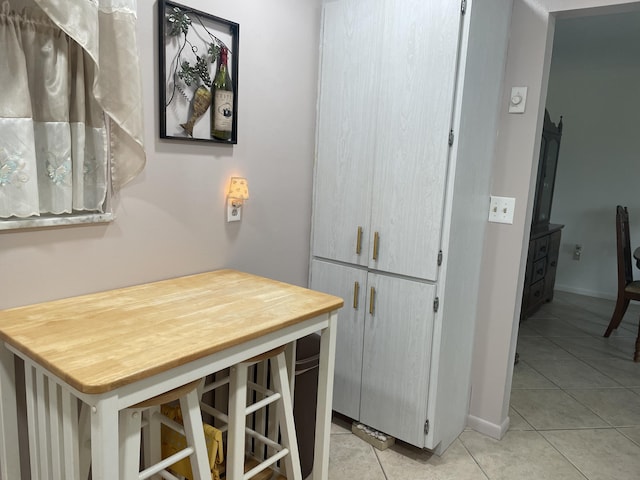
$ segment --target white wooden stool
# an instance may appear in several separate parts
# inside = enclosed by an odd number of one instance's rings
[[[167,470],[169,466],[189,456],[194,480],[211,480],[211,473],[202,421],[198,388],[202,380],[198,380],[137,404],[121,411],[119,417],[119,451],[120,459],[119,480],[143,480],[159,473],[162,478],[179,480]],[[185,436],[187,447],[165,459],[161,459],[161,423]],[[183,419],[184,427],[160,413],[160,405],[172,402],[179,399]],[[147,419],[144,423],[145,435],[145,469],[140,471],[141,432],[143,428],[142,414]],[[88,478],[90,457],[81,453],[81,478]],[[87,428],[80,426],[86,437]]]
[[[255,477],[269,467],[279,474],[286,474],[287,480],[302,480],[301,469],[294,420],[292,399],[285,355],[286,345],[240,363],[230,368],[229,377],[215,382],[204,387],[203,394],[229,383],[229,411],[228,415],[205,403],[200,404],[202,411],[207,413],[227,424],[219,428],[227,433],[226,478],[230,480],[247,480]],[[272,408],[269,416],[274,425],[269,425],[270,435],[266,436],[247,425],[247,417],[276,402],[275,417]],[[270,364],[272,389],[248,380],[248,368],[268,360]],[[245,464],[246,441],[248,436],[268,447],[269,453],[265,458],[259,458],[248,467]],[[247,405],[248,392],[257,392],[259,400]],[[285,470],[278,468],[276,464],[279,460],[283,461]],[[278,439],[278,426],[280,435]]]

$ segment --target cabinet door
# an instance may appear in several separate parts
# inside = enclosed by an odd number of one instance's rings
[[[364,423],[421,448],[425,443],[424,423],[426,419],[433,325],[433,303],[435,292],[435,285],[369,273],[367,310],[365,327],[360,420]],[[375,296],[371,303],[371,293]],[[371,305],[373,313],[369,310]]]
[[[437,278],[437,258],[440,245],[441,229],[449,149],[448,141],[453,111],[460,18],[460,3],[452,1],[388,0],[386,4],[384,39],[380,56],[384,61],[377,129],[377,145],[375,171],[373,182],[371,236],[378,232],[379,242],[378,260],[370,260],[369,266],[379,270],[432,280]]]
[[[338,322],[336,346],[334,384],[333,409],[338,412],[355,419],[359,419],[360,413],[360,398],[362,362],[366,284],[367,273],[363,270],[322,261],[313,260],[311,266],[311,288],[343,298],[345,303],[343,308],[338,312]]]
[[[372,166],[375,144],[374,126],[377,113],[378,81],[380,67],[381,9],[376,7],[380,2],[367,0],[326,3],[324,10],[317,139],[317,157],[315,171],[314,210],[312,252],[314,256],[333,259],[355,264],[367,265],[368,250]],[[359,226],[362,230],[361,254],[357,252]]]

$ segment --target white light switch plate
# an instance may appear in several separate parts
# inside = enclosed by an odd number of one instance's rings
[[[524,113],[525,111],[528,87],[512,87],[509,105],[509,113]]]
[[[488,220],[491,222],[500,223],[513,224],[515,205],[515,198],[509,197],[490,196],[490,208]]]

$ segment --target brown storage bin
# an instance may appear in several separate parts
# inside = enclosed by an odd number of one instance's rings
[[[318,374],[320,343],[320,337],[314,333],[298,340],[296,351],[296,373],[293,410],[302,472],[302,477],[305,478],[311,473],[313,466],[318,382]]]

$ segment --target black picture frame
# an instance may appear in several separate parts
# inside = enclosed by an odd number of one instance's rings
[[[237,145],[239,24],[171,1],[157,0],[158,12],[159,80],[159,104],[160,138]],[[209,80],[213,83],[218,68],[219,56],[215,53],[215,49],[223,46],[228,49],[228,71],[230,75],[233,92],[232,127],[230,139],[215,139],[211,134],[211,104],[205,112],[200,114],[208,94],[212,94],[212,87],[205,85],[207,71],[209,75]],[[194,102],[199,85],[208,89],[209,93],[198,91],[199,102]],[[188,62],[186,70],[181,67],[184,62]],[[204,60],[198,65],[198,57]],[[210,47],[214,47],[214,53],[211,52]],[[191,135],[187,132],[192,128]]]

